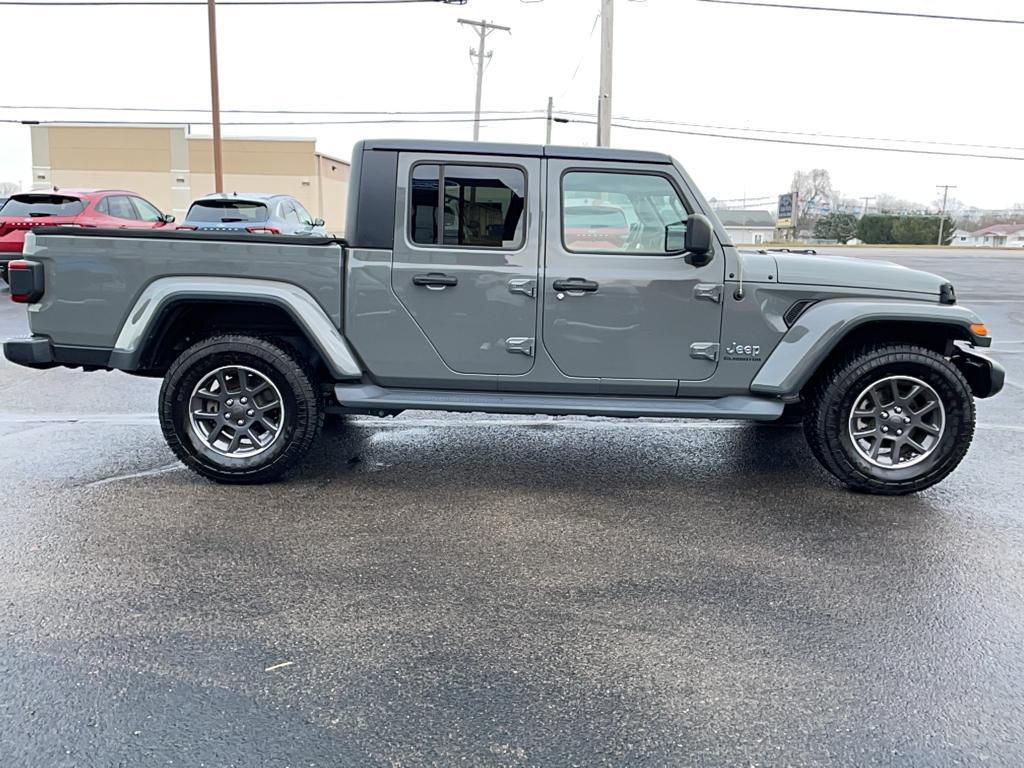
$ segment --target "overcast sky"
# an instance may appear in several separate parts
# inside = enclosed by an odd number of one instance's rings
[[[614,115],[720,126],[1024,147],[1024,98],[1020,86],[1024,26],[986,24],[712,5],[689,0],[616,1]],[[473,32],[455,23],[458,17],[483,18],[512,27],[512,34],[494,33],[488,41],[495,54],[485,76],[484,109],[543,110],[550,94],[558,109],[593,113],[597,99],[599,28],[593,31],[600,0],[471,0],[464,6],[414,5],[221,8],[218,18],[223,109],[427,110],[472,109],[475,70],[468,54]],[[204,8],[29,8],[0,6],[3,71],[0,105],[22,105],[205,108],[210,103]],[[615,146],[656,149],[674,154],[690,171],[707,196],[726,198],[773,196],[788,189],[794,169],[828,168],[836,188],[850,197],[888,193],[926,203],[936,199],[935,184],[958,184],[953,194],[967,203],[995,209],[1024,202],[1024,161],[960,158],[763,143],[615,128],[612,137]],[[316,136],[319,150],[347,158],[353,142],[362,137],[471,138],[471,124],[224,127],[225,135]],[[820,0],[819,5],[1024,18],[1021,0]],[[28,127],[0,123],[0,179],[26,183],[32,174]],[[188,115],[0,109],[0,117],[49,120],[186,120]],[[544,121],[486,122],[483,140],[543,142]],[[594,144],[593,125],[555,125],[554,143]],[[907,148],[1024,156],[1024,151],[898,144]],[[269,119],[258,116],[224,115],[224,122]],[[841,143],[866,143],[847,139],[819,139]],[[744,133],[775,138],[802,137]]]

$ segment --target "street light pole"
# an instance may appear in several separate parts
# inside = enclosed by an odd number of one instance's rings
[[[597,137],[597,145],[603,147],[610,146],[612,106],[612,72],[613,50],[613,22],[614,0],[602,0],[601,21],[601,49],[600,82],[597,115],[598,128]]]
[[[208,20],[211,87],[211,111],[215,191],[221,194],[224,190],[223,177],[219,93],[219,84],[217,50],[216,15],[215,0],[208,0]]]

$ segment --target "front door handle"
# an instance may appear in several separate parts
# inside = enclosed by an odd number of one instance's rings
[[[413,285],[426,287],[429,289],[438,290],[457,285],[458,281],[457,277],[448,275],[441,273],[432,272],[413,276]]]
[[[600,288],[597,282],[588,280],[581,278],[571,278],[566,280],[555,280],[552,285],[554,290],[560,292],[595,292]]]

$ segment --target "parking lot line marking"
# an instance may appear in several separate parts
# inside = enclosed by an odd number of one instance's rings
[[[264,669],[265,672],[270,672],[275,670],[293,665],[295,663],[292,661],[286,661],[273,665]]]
[[[179,469],[183,469],[184,465],[179,462],[175,462],[170,464],[159,467],[153,469],[113,476],[105,478],[85,484],[83,488],[99,487],[110,483],[127,480],[158,475],[170,472]]]

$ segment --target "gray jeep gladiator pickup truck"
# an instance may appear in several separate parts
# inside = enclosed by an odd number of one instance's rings
[[[34,368],[69,366],[163,377],[158,415],[173,452],[194,471],[220,482],[262,482],[278,477],[300,459],[318,437],[326,413],[392,415],[408,409],[525,414],[741,419],[768,422],[801,418],[810,448],[827,470],[854,489],[886,494],[915,492],[941,480],[960,463],[973,436],[976,398],[993,396],[1003,387],[1004,369],[974,350],[992,343],[978,315],[957,304],[953,286],[940,277],[890,264],[848,258],[737,250],[684,169],[664,154],[606,149],[419,141],[365,141],[354,148],[346,239],[180,232],[139,232],[41,227],[28,236],[22,258],[10,263],[12,297],[27,303],[32,337],[6,341],[7,359]]]

